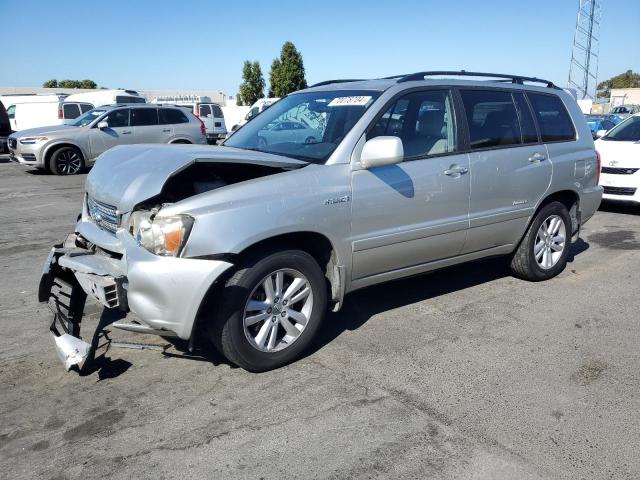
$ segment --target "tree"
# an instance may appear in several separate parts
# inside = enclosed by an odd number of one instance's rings
[[[627,71],[602,82],[597,85],[597,97],[602,98],[610,98],[610,89],[627,88],[640,88],[640,74],[635,73],[631,70],[627,70]]]
[[[246,60],[243,65],[243,82],[239,88],[239,97],[244,105],[251,105],[259,99],[264,97],[264,91],[265,83],[259,62],[251,62]]]
[[[79,82],[76,80],[65,79],[58,82],[58,86],[61,88],[79,88]]]
[[[242,98],[240,94],[241,93],[237,93],[236,98],[236,104],[237,106],[241,106],[243,105]]]
[[[80,88],[87,89],[96,89],[97,87],[97,83],[92,80],[86,79],[80,81]]]
[[[271,66],[270,76],[270,84],[269,97],[283,97],[290,93],[307,87],[305,72],[302,56],[293,43],[288,41],[283,44],[279,58],[274,59]]]
[[[52,79],[43,83],[42,87],[45,88],[57,88],[58,86],[58,82],[56,79]]]

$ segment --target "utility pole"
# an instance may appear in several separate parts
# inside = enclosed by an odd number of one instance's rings
[[[595,99],[598,71],[599,38],[601,15],[601,6],[599,0],[579,0],[579,6],[576,24],[569,74],[568,87],[576,89],[578,98],[588,98]]]

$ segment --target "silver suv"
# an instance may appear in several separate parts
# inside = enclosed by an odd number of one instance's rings
[[[575,100],[551,83],[534,78],[460,72],[424,72],[374,81],[328,81],[287,96],[234,133],[222,147],[173,149],[161,146],[133,146],[105,152],[87,178],[81,217],[73,234],[49,253],[40,287],[40,301],[56,301],[58,314],[53,329],[59,352],[68,367],[84,362],[92,349],[78,338],[81,307],[87,294],[108,308],[136,314],[113,324],[115,328],[189,340],[192,348],[197,340],[211,341],[232,363],[256,372],[284,365],[301,355],[315,337],[328,307],[339,310],[347,293],[367,286],[489,256],[508,255],[514,275],[533,282],[552,278],[565,268],[571,242],[601,203],[602,187],[598,186],[599,163],[591,133]],[[270,143],[259,140],[285,122],[298,122],[315,134],[306,136],[283,134]],[[444,74],[492,78],[483,80],[437,79]],[[70,298],[53,293],[62,284],[71,288]]]
[[[68,125],[58,125],[17,131],[8,138],[11,159],[25,165],[47,170],[58,175],[73,175],[81,172],[85,166],[91,166],[98,156],[113,146],[146,143],[206,143],[204,124],[197,118],[182,108],[171,106],[137,104],[135,105],[118,105],[100,107],[90,110]]]

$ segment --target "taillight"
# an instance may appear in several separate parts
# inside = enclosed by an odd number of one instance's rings
[[[597,166],[596,185],[600,184],[599,183],[600,176],[601,172],[601,157],[598,151],[596,149]]]
[[[59,107],[58,114],[58,119],[64,119],[63,110],[60,108]]]
[[[198,119],[200,123],[200,130],[202,135],[205,136],[206,136],[206,130],[204,122],[199,118]]]

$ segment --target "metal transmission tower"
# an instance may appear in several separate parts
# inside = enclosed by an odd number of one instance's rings
[[[601,14],[601,6],[599,0],[579,0],[579,7],[576,24],[568,82],[568,87],[577,89],[578,98],[590,98],[594,99],[597,85],[598,65],[599,41]]]

